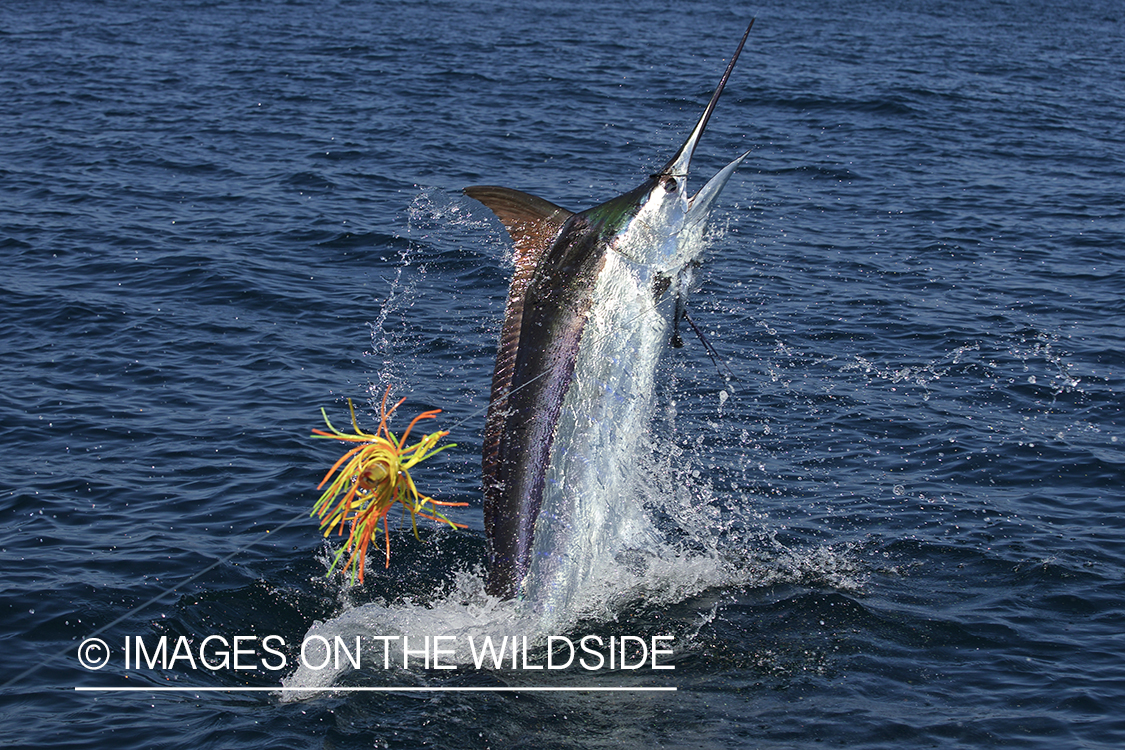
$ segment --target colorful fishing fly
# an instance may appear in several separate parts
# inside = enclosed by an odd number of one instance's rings
[[[378,548],[377,535],[381,527],[384,537],[386,567],[390,565],[390,536],[387,515],[394,504],[399,503],[410,516],[412,529],[417,538],[417,515],[459,528],[466,527],[447,518],[436,507],[464,507],[469,503],[438,501],[419,492],[409,471],[420,463],[455,444],[436,445],[449,434],[447,430],[430,433],[412,445],[406,446],[411,432],[420,420],[435,418],[441,410],[426,411],[414,417],[400,439],[390,432],[386,422],[406,399],[402,399],[388,410],[386,406],[390,391],[389,386],[380,405],[380,424],[374,435],[359,429],[351,399],[348,403],[354,434],[344,433],[334,427],[322,408],[325,422],[330,432],[314,429],[313,436],[360,444],[346,452],[327,473],[317,489],[328,486],[310,514],[319,516],[325,538],[335,531],[342,536],[345,526],[350,526],[347,542],[336,555],[328,574],[333,572],[346,552],[350,554],[342,570],[350,570],[352,583],[363,583],[367,548],[372,543]]]

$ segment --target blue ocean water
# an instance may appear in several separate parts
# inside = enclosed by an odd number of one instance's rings
[[[1125,15],[1115,2],[1064,2],[676,3],[623,3],[340,2],[6,3],[0,10],[0,254],[0,405],[0,584],[3,744],[30,747],[887,747],[1119,748],[1125,741],[1125,526],[1120,513],[1125,483],[1125,192]],[[484,208],[459,196],[464,184],[508,184],[578,210],[627,190],[665,162],[693,124],[751,15],[757,25],[692,166],[707,175],[747,148],[753,151],[727,190],[692,313],[736,378],[728,381],[694,339],[670,354],[653,435],[673,497],[653,511],[680,511],[685,543],[716,551],[719,569],[685,577],[679,595],[618,603],[584,626],[593,633],[676,634],[674,672],[598,676],[601,685],[674,685],[676,693],[339,693],[286,703],[275,693],[85,693],[75,686],[277,687],[285,671],[82,668],[77,644],[96,632],[115,648],[127,637],[277,634],[295,644],[314,626],[372,603],[422,611],[465,591],[485,561],[478,460],[491,367],[510,269],[504,232]],[[395,559],[359,589],[325,575],[329,553],[308,513],[336,449],[308,438],[324,407],[341,423],[351,396],[368,421],[388,384],[410,414],[437,407],[457,444],[423,474],[430,494],[471,506],[455,516],[471,528],[396,538]],[[392,675],[355,671],[347,684],[504,685],[518,674],[419,671]]]

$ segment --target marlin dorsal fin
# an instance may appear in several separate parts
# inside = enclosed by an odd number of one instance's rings
[[[499,502],[502,486],[498,474],[500,470],[500,444],[507,414],[508,398],[519,348],[525,295],[540,261],[574,213],[543,199],[514,189],[492,186],[473,186],[462,189],[464,194],[482,203],[494,212],[509,232],[514,245],[514,271],[510,285],[493,378],[491,395],[485,429],[482,458],[483,484],[486,497],[492,499],[486,506]],[[486,524],[491,539],[500,532],[494,526],[506,520],[493,517],[486,510]]]
[[[482,203],[494,212],[507,229],[515,246],[517,268],[529,264],[534,268],[543,252],[550,244],[573,213],[539,197],[513,189],[494,186],[471,186],[463,189],[464,194]]]

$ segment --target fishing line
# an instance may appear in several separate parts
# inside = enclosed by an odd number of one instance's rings
[[[237,555],[259,543],[274,533],[291,525],[309,515],[303,512],[273,529],[268,530],[261,535],[175,585],[166,589],[139,605],[135,606],[108,624],[85,636],[84,640],[97,637],[139,612],[158,602],[169,594],[193,582],[217,567],[227,562]],[[48,657],[32,667],[27,669],[1,685],[0,689],[7,688],[67,654],[71,650],[69,647]]]

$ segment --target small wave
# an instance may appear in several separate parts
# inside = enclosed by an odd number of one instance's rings
[[[921,111],[911,105],[901,97],[854,99],[835,97],[819,97],[796,96],[766,98],[760,103],[786,109],[791,109],[803,112],[814,111],[849,111],[899,117],[912,117],[921,116]]]
[[[316,173],[304,171],[295,173],[289,176],[284,180],[286,184],[306,190],[322,192],[327,192],[336,189],[337,185],[326,177]]]

